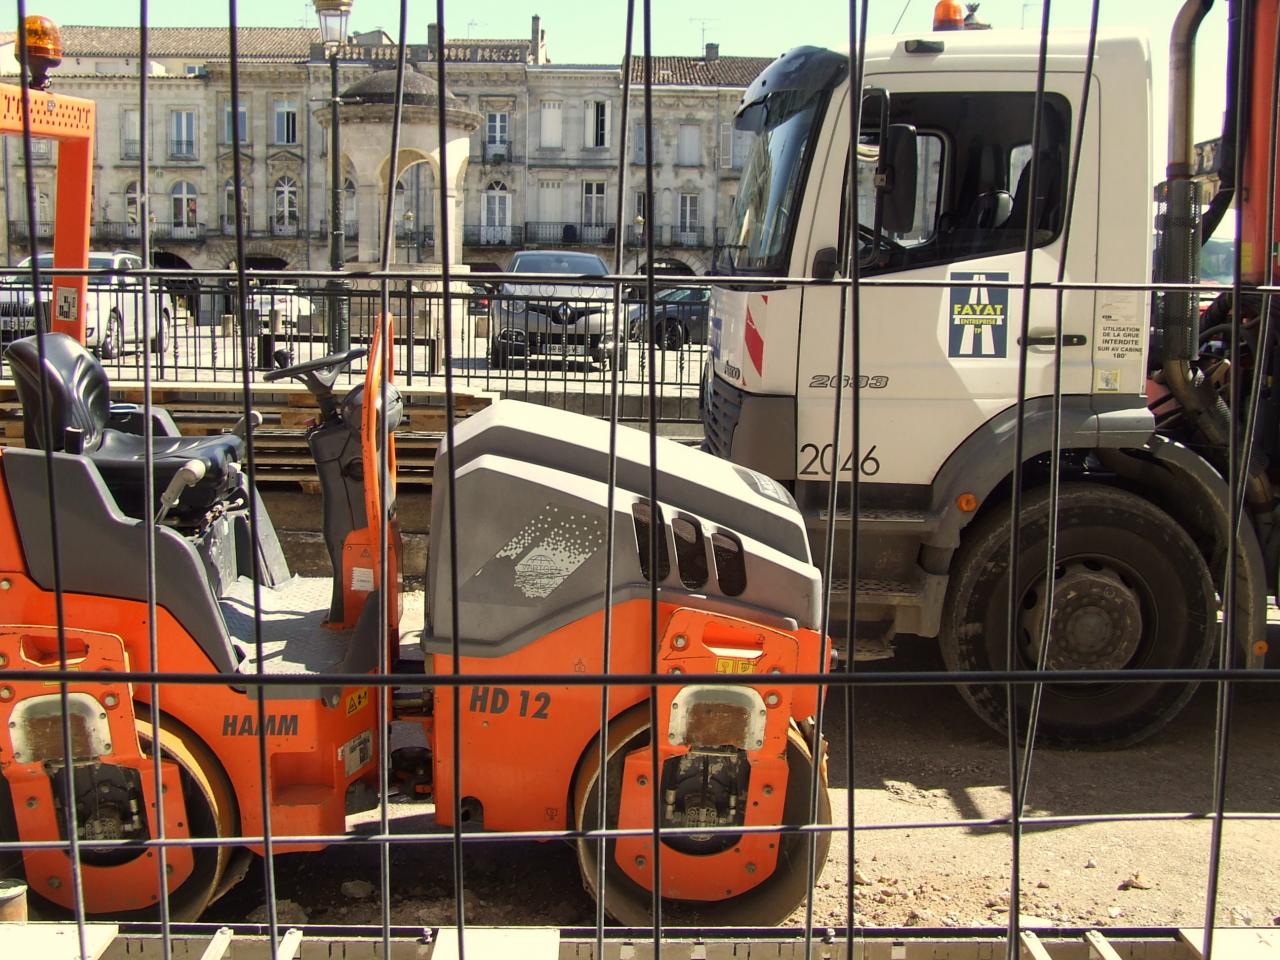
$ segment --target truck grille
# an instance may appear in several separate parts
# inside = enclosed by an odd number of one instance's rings
[[[741,414],[743,392],[716,376],[712,376],[703,411],[706,449],[718,456],[729,459],[733,434]]]

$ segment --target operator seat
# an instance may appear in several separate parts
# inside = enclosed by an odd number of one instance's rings
[[[124,513],[141,519],[144,505],[144,467],[146,447],[144,437],[108,427],[110,412],[110,385],[99,360],[72,337],[59,333],[45,334],[45,368],[52,437],[46,437],[46,411],[42,404],[40,367],[36,336],[14,341],[5,352],[22,406],[26,447],[82,454],[93,462]],[[155,505],[159,505],[161,493],[186,461],[199,460],[205,465],[205,477],[184,492],[169,515],[177,520],[197,519],[238,485],[242,440],[233,434],[204,437],[153,436],[151,446],[154,467]]]

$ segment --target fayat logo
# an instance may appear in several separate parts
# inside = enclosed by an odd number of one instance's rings
[[[1007,349],[1008,309],[1008,288],[987,286],[991,282],[1009,281],[1009,273],[966,273],[951,273],[950,280],[960,285],[951,287],[948,323],[948,357],[955,358],[994,359],[1006,357]]]
[[[764,341],[752,313],[749,304],[746,310],[744,341],[747,353],[759,377],[763,375]],[[767,307],[768,301],[767,295],[760,295],[762,308]],[[763,314],[763,309],[759,312]]]

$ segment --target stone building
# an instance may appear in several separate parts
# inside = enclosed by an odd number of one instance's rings
[[[454,183],[451,220],[459,229],[452,258],[479,268],[498,269],[520,247],[570,246],[609,255],[619,229],[628,247],[626,269],[639,269],[646,231],[653,231],[657,258],[698,273],[707,270],[737,189],[743,144],[729,122],[742,90],[768,62],[767,58],[721,57],[714,43],[699,57],[654,58],[654,210],[644,204],[643,63],[634,62],[627,161],[619,178],[623,84],[618,64],[551,64],[540,18],[533,17],[529,39],[450,41],[446,47],[446,95],[438,99],[433,24],[426,44],[410,45],[407,96],[393,215],[397,264],[437,262],[443,246],[437,242],[439,171],[435,110],[423,105],[442,101],[451,120],[447,153]],[[98,102],[92,243],[100,250],[135,245],[144,220],[150,223],[157,266],[223,268],[235,260],[231,74],[226,30],[158,28],[148,32],[149,124],[140,127],[136,28],[63,27],[64,61],[53,76],[56,90]],[[329,164],[329,65],[315,29],[246,27],[238,32],[240,137],[247,233],[246,266],[262,269],[325,269],[328,264]],[[396,45],[378,31],[354,36],[339,52],[347,260],[367,264],[377,260],[389,180],[389,123],[377,123],[395,78]],[[26,252],[30,232],[50,234],[56,147],[43,143],[33,160],[38,202],[36,223],[28,223],[20,142],[3,138],[5,261],[13,264]],[[16,73],[12,38],[0,38],[0,73]],[[138,189],[144,133],[149,183],[145,198]]]

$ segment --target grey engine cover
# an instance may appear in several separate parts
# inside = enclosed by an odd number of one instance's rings
[[[510,652],[603,606],[607,512],[608,424],[597,419],[515,401],[501,401],[462,422],[455,431],[460,647],[464,656],[495,656]],[[658,441],[658,500],[664,549],[659,564],[661,599],[789,627],[817,625],[820,575],[811,562],[803,520],[786,490],[770,479],[661,437]],[[614,516],[614,602],[650,595],[640,558],[648,553],[647,525],[637,524],[635,509],[647,517],[649,436],[640,431],[620,426]],[[425,647],[430,652],[450,651],[452,632],[447,472],[451,453],[443,444],[437,456],[434,478]],[[671,521],[679,523],[683,539],[674,536]]]

